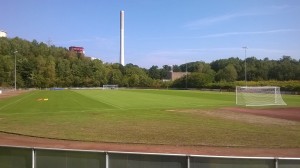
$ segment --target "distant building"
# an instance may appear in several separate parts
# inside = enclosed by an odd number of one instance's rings
[[[95,60],[99,58],[94,57],[91,57],[91,60]]]
[[[85,57],[91,60],[97,60],[95,59],[100,60],[98,58],[94,57]]]
[[[173,81],[182,77],[188,74],[190,74],[190,72],[172,72],[172,71],[168,73],[168,76],[166,80],[169,80]]]
[[[0,37],[7,37],[7,33],[5,31],[1,30],[0,31]]]
[[[84,54],[85,52],[84,53],[84,48],[82,47],[70,46],[69,49],[69,51],[73,51],[77,53]]]

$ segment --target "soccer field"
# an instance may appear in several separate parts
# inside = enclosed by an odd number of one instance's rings
[[[224,109],[235,105],[235,93],[207,92],[197,91],[153,90],[54,90],[52,91],[32,91],[22,95],[0,100],[0,131],[40,137],[86,141],[153,144],[184,145],[236,146],[263,147],[300,147],[300,123],[296,121],[290,121],[246,114],[235,113]],[[284,98],[290,106],[299,106],[300,96],[285,96]]]

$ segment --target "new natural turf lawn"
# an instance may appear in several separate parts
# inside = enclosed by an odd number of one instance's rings
[[[58,91],[34,91],[15,97],[0,100],[0,131],[9,132],[33,136],[77,140],[107,142],[134,143],[159,144],[184,145],[240,146],[261,147],[300,147],[300,122],[294,122],[280,121],[275,119],[260,117],[254,119],[263,121],[261,122],[257,121],[253,122],[225,117],[227,114],[219,108],[230,106],[235,106],[235,93],[203,92],[195,91],[153,90],[60,90]],[[285,96],[284,99],[289,104],[293,106],[299,106],[300,96]]]

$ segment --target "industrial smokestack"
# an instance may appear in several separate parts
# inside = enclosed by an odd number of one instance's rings
[[[124,10],[120,11],[120,65],[121,63],[124,67],[124,11],[122,11]]]

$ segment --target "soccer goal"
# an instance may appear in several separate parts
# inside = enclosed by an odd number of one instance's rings
[[[261,106],[280,105],[286,105],[286,104],[282,98],[281,95],[280,91],[280,87],[269,86],[259,87],[253,87],[241,86],[237,86],[236,89],[236,103],[237,105],[254,106]]]
[[[118,89],[118,85],[103,85],[102,89],[105,90],[114,90]]]

